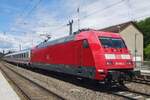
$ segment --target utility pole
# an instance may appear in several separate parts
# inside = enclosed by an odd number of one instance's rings
[[[5,50],[4,49],[2,53],[5,54]]]
[[[69,27],[69,35],[72,35],[72,30],[73,20],[72,20],[68,22],[70,23],[66,25],[70,26]]]
[[[80,30],[80,9],[78,7],[77,11],[78,15],[78,30]]]
[[[19,44],[19,51],[21,51],[21,44]]]

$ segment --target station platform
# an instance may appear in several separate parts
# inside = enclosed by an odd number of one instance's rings
[[[140,70],[143,75],[146,75],[150,76],[150,70]]]
[[[16,93],[12,88],[5,78],[2,74],[0,70],[0,100],[20,100],[20,99],[18,95]]]

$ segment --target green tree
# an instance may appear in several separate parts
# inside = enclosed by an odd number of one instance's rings
[[[143,33],[144,37],[144,57],[147,61],[148,60],[150,59],[150,18],[146,18],[145,20],[140,21],[136,23],[139,28]]]
[[[144,50],[145,55],[145,59],[150,59],[150,43]]]
[[[145,18],[147,19],[137,22],[137,25],[143,33],[144,35],[144,47],[148,47],[147,46],[150,42],[150,18]]]

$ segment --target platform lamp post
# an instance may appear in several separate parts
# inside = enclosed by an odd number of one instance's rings
[[[137,34],[135,32],[135,52],[134,50],[135,56],[135,60],[134,58],[135,62],[135,67],[137,67],[137,61],[136,63],[137,59],[136,60],[137,52],[137,48],[136,44]]]

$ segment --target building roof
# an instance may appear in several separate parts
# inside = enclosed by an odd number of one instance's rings
[[[136,28],[142,33],[143,33],[138,27],[135,22],[131,21],[130,21],[128,22],[127,22],[120,24],[108,27],[101,29],[99,30],[102,31],[106,31],[118,33],[120,32],[130,25],[136,26],[134,27]]]

